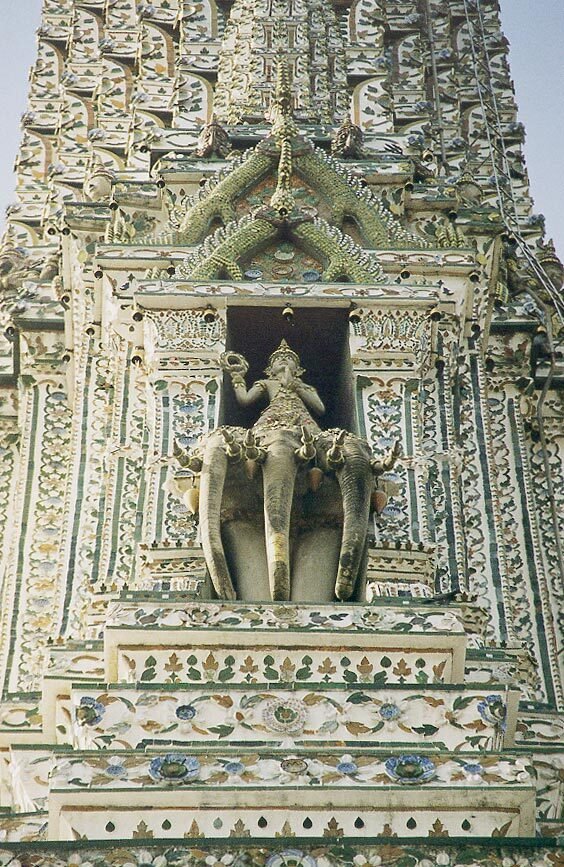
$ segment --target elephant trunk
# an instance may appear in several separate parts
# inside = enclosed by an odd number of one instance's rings
[[[343,602],[352,596],[363,564],[370,510],[370,500],[373,483],[372,473],[368,456],[356,449],[352,452],[347,450],[347,456],[344,465],[335,472],[340,485],[343,503],[343,531],[335,591],[337,598]]]
[[[211,442],[205,450],[201,474],[200,491],[200,522],[202,545],[205,558],[210,574],[213,585],[219,597],[223,599],[234,600],[236,596],[226,560],[222,542],[220,524],[222,498],[228,462],[228,458],[222,446]]]
[[[290,599],[290,554],[289,543],[290,523],[297,466],[293,447],[275,442],[269,447],[263,469],[265,527],[265,535],[270,591],[273,600],[286,601]]]

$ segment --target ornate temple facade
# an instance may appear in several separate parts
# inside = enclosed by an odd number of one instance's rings
[[[0,525],[0,867],[436,867],[557,867],[564,806],[563,636],[564,392],[564,270],[532,204],[497,0],[45,0],[15,176],[16,189],[0,251]]]

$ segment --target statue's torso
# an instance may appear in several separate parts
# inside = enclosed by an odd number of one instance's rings
[[[261,414],[254,427],[260,429],[285,428],[299,430],[300,426],[304,426],[313,431],[319,432],[319,427],[309,412],[303,401],[294,389],[272,380],[262,380],[258,382],[267,393],[270,401],[268,406]]]

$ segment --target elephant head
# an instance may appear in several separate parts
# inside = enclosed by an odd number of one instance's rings
[[[390,468],[393,457],[384,462],[376,462],[366,441],[344,430],[319,431],[315,434],[303,426],[297,429],[276,428],[268,430],[220,427],[202,439],[198,455],[181,455],[181,462],[200,474],[200,499],[199,506],[201,537],[205,559],[217,596],[226,599],[234,598],[313,601],[347,600],[353,597],[364,569],[369,520],[376,475]]]

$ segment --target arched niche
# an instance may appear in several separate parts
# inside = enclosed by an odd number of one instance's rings
[[[71,62],[92,62],[98,60],[99,52],[99,42],[102,35],[102,28],[100,19],[77,5],[74,11],[74,21],[73,38],[71,42],[71,52],[69,58]]]
[[[40,39],[38,43],[37,58],[35,64],[32,68],[31,75],[30,96],[40,98],[57,97],[60,83],[60,79],[64,66],[64,61],[62,53],[44,39]]]
[[[23,186],[27,183],[43,182],[47,174],[48,167],[54,158],[54,154],[51,137],[42,136],[25,129],[23,133],[19,151],[16,162],[17,187]]]
[[[95,126],[94,114],[91,101],[69,92],[62,101],[62,108],[59,138],[59,152],[75,152],[79,150],[85,150],[88,144],[88,130]]]
[[[96,91],[95,107],[102,110],[104,115],[121,114],[127,111],[129,106],[129,101],[132,85],[132,77],[131,70],[127,67],[112,60],[105,58],[103,62],[103,68],[102,77]]]
[[[264,378],[264,371],[270,355],[284,338],[298,355],[305,370],[304,380],[315,387],[327,408],[321,424],[325,429],[341,427],[353,432],[357,431],[354,403],[352,369],[349,346],[349,332],[348,309],[341,307],[296,307],[291,326],[282,316],[282,308],[275,306],[253,306],[251,320],[248,307],[232,305],[227,307],[227,326],[226,349],[243,354],[250,365],[246,379],[248,384]],[[250,428],[265,405],[242,407],[237,401],[230,383],[225,380],[220,407],[220,424],[231,424]]]
[[[216,5],[214,0],[198,0],[198,2],[189,2],[186,0],[183,4],[182,21],[181,25],[183,41],[192,43],[213,40],[218,38],[218,14]]]
[[[383,133],[393,133],[394,129],[392,112],[390,105],[390,97],[385,88],[386,78],[378,77],[369,79],[361,83],[354,89],[352,99],[352,112],[353,122],[366,132]]]
[[[375,49],[383,49],[384,21],[379,5],[372,0],[354,0],[349,11],[348,22],[349,40],[354,45],[360,45]]]
[[[176,99],[176,124],[179,128],[196,127],[199,131],[201,127],[210,121],[213,113],[213,88],[207,80],[198,75],[183,73],[180,79]]]
[[[141,77],[153,79],[173,78],[176,72],[175,65],[175,48],[172,36],[153,24],[144,23],[142,29],[142,46],[140,68]]]

